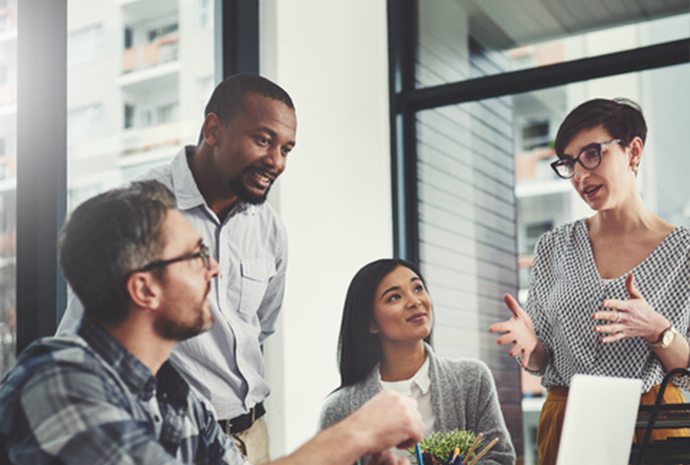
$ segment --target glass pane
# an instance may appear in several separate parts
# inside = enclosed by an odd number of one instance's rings
[[[648,125],[648,135],[638,177],[638,181],[645,204],[663,218],[676,225],[690,226],[690,192],[687,188],[687,174],[690,170],[690,160],[687,156],[687,123],[690,119],[690,63],[653,70],[611,77],[513,96],[515,147],[515,157],[517,212],[518,260],[521,302],[526,300],[533,251],[536,241],[543,232],[559,225],[593,214],[572,187],[569,181],[557,178],[548,164],[556,158],[552,146],[559,125],[568,112],[580,103],[595,97],[610,98],[624,96],[640,103]],[[523,373],[522,388],[526,397],[523,401],[523,418],[525,426],[526,464],[534,463],[534,437],[541,401],[541,387],[537,378]]]
[[[92,0],[68,0],[68,182],[70,210],[87,198],[106,189],[122,184],[173,158],[182,145],[195,143],[203,116],[203,106],[214,86],[214,71],[213,2],[209,0],[101,0],[95,9]]]
[[[549,0],[534,0],[514,2],[502,0],[470,0],[462,2],[441,2],[430,0],[422,0],[419,4],[419,31],[416,78],[418,87],[425,87],[517,70],[536,67],[627,50],[690,37],[690,8],[686,0],[670,0],[663,2],[622,2],[618,0],[604,0],[584,6],[573,2]]]
[[[500,296],[506,292],[515,293],[517,280],[516,247],[516,201],[514,193],[513,132],[513,98],[503,97],[427,110],[416,114],[419,230],[420,266],[434,303],[435,318],[433,339],[436,352],[449,357],[474,357],[482,360],[490,367],[499,389],[499,397],[508,428],[513,438],[522,438],[522,419],[520,415],[520,381],[515,364],[495,343],[495,338],[486,331],[487,327],[504,316],[506,310]]]
[[[6,0],[0,2],[0,377],[14,364],[16,341],[16,163],[17,63],[17,0]]]
[[[430,109],[417,113],[419,243],[421,267],[434,300],[436,315],[434,341],[437,352],[445,355],[478,357],[488,363],[501,390],[499,394],[507,423],[514,438],[524,437],[525,464],[536,464],[534,447],[537,420],[543,397],[539,379],[523,372],[521,377],[517,377],[517,367],[485,329],[491,323],[506,318],[507,310],[501,299],[503,292],[517,292],[522,301],[526,298],[533,248],[540,235],[556,226],[593,214],[567,181],[556,177],[548,165],[554,160],[553,141],[560,122],[572,108],[593,97],[627,97],[641,104],[649,130],[638,179],[645,204],[672,224],[690,226],[690,192],[687,188],[687,175],[690,171],[686,135],[690,112],[690,63],[665,68],[598,79],[522,94]],[[521,419],[518,407],[520,400],[510,392],[523,392]]]

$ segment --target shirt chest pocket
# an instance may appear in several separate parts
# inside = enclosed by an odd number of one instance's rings
[[[275,263],[271,260],[267,259],[250,259],[242,260],[240,264],[241,282],[239,311],[243,314],[248,315],[255,315],[266,292],[269,281],[276,273]]]

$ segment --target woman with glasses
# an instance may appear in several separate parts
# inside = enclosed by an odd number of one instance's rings
[[[500,438],[495,447],[489,451],[481,463],[488,465],[511,465],[515,463],[515,454],[499,405],[494,382],[490,371],[484,363],[471,359],[449,359],[436,356],[429,344],[433,319],[431,300],[422,277],[412,264],[400,259],[381,259],[365,265],[354,275],[347,292],[340,331],[338,356],[341,385],[327,399],[321,415],[321,428],[325,429],[343,419],[383,389],[390,389],[415,398],[424,422],[425,436],[434,431],[446,431],[456,429],[467,429],[486,435],[487,441]]]
[[[537,436],[539,465],[555,464],[569,383],[575,373],[643,379],[642,404],[653,404],[665,373],[675,368],[687,368],[690,352],[688,337],[690,317],[690,231],[684,227],[674,227],[643,205],[636,179],[644,148],[647,129],[640,107],[627,99],[593,99],[578,106],[563,120],[556,137],[557,160],[552,165],[557,175],[570,181],[573,188],[595,213],[591,217],[563,225],[543,235],[536,246],[528,298],[524,310],[511,295],[505,295],[504,299],[513,316],[507,321],[494,324],[488,330],[500,334],[496,343],[511,346],[509,354],[517,359],[526,370],[541,376],[548,395],[541,412]],[[663,397],[666,403],[686,402],[678,387],[671,386]],[[652,440],[658,440],[677,435],[688,436],[689,430],[655,430]]]

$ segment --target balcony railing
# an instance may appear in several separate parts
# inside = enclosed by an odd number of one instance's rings
[[[156,39],[152,42],[141,46],[125,49],[123,53],[123,61],[122,72],[127,73],[156,66],[162,64],[178,60],[179,42],[179,37],[176,35],[168,35]]]
[[[175,147],[184,142],[195,140],[198,122],[193,119],[172,122],[141,128],[131,128],[109,136],[83,140],[69,147],[70,160],[74,160],[103,157],[115,157],[135,155],[163,148],[173,150],[169,147]]]
[[[550,163],[555,160],[555,153],[553,149],[549,148],[537,148],[525,153],[520,153],[516,155],[515,159],[516,179],[518,183],[540,181],[552,181],[558,178],[550,167]]]

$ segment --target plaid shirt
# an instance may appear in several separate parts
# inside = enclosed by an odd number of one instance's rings
[[[221,431],[210,405],[190,387],[169,361],[164,363],[156,376],[100,327],[85,320],[76,335],[46,338],[32,344],[20,357],[15,367],[5,378],[0,386],[0,464],[10,463],[18,465],[67,464],[73,465],[178,464],[213,464],[242,465],[247,463]],[[159,412],[151,406],[154,394],[158,400]]]

